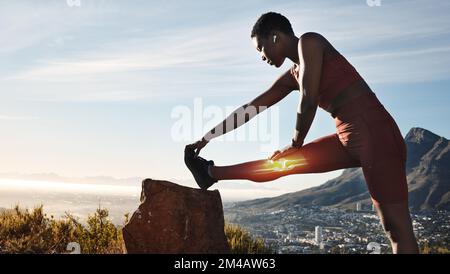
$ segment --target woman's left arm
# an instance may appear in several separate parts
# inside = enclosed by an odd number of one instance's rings
[[[300,64],[299,79],[301,97],[301,101],[297,110],[297,117],[296,126],[293,139],[293,146],[297,147],[301,147],[314,119],[317,110],[319,99],[319,90],[322,66],[324,47],[319,34],[315,33],[305,33],[300,37],[298,50],[299,52],[299,56]]]
[[[296,127],[292,141],[292,144],[281,150],[276,151],[268,159],[277,160],[288,155],[301,147],[314,119],[317,110],[319,99],[319,90],[322,66],[324,47],[319,34],[310,32],[302,35],[299,40],[298,53],[299,51],[300,68],[298,80],[301,94],[301,99],[297,111],[297,116]]]

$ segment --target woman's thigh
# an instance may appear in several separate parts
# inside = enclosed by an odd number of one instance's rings
[[[349,153],[360,160],[366,182],[372,198],[375,202],[382,203],[395,203],[406,202],[408,193],[405,168],[406,160],[406,146],[399,129],[394,120],[384,108],[368,111],[357,118],[353,124],[354,128],[348,131],[354,133],[348,133],[349,137],[347,141]]]
[[[310,173],[319,173],[360,166],[360,162],[353,158],[351,156],[345,149],[341,143],[337,134],[333,134],[319,138],[311,142],[306,144],[293,153],[283,159],[289,162],[287,166],[293,167],[288,170],[289,174]],[[292,164],[289,163],[290,160]]]

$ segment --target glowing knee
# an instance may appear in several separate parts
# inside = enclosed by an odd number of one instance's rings
[[[286,171],[294,169],[294,168],[306,165],[306,161],[303,159],[286,159],[282,158],[280,159],[275,161],[271,160],[267,160],[264,164],[263,168],[254,171],[257,172],[263,172],[261,173],[268,172],[274,172],[272,171],[279,172]]]

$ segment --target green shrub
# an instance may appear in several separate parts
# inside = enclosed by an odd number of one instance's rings
[[[60,220],[55,220],[52,215],[49,219],[43,212],[43,206],[35,207],[31,212],[27,209],[23,210],[17,206],[12,210],[8,210],[0,213],[0,253],[70,253],[66,249],[68,244],[72,242],[78,243],[81,249],[81,253],[122,253],[122,237],[119,229],[112,224],[108,218],[108,211],[100,208],[93,215],[88,217],[86,226],[84,226],[75,218],[72,215],[68,214]]]
[[[254,239],[250,234],[250,233],[243,229],[237,225],[231,225],[227,224],[229,225],[225,225],[225,234],[228,240],[232,253],[237,254],[269,254],[274,252],[272,247],[266,245],[263,239],[259,238]]]
[[[426,242],[424,243],[419,245],[420,253],[423,254],[450,254],[450,249],[449,251],[448,247],[436,246],[431,246]]]

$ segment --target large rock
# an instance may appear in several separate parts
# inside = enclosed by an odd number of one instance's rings
[[[213,191],[208,191],[181,186],[167,181],[146,179],[142,182],[141,203],[139,207],[134,213],[122,231],[127,253],[168,253],[172,254],[187,253],[231,253],[224,232],[224,222],[223,209],[220,194],[217,190]]]

